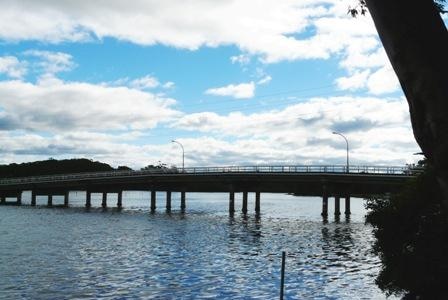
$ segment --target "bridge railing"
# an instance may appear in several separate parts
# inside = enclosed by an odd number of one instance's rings
[[[239,166],[217,167],[192,167],[183,169],[179,169],[179,172],[196,174],[203,173],[226,173],[230,172],[239,173],[337,173],[366,174],[385,174],[412,175],[421,171],[420,169],[412,168],[405,166],[350,166],[348,173],[347,171],[347,167],[342,165],[292,165],[290,166]]]
[[[194,175],[218,173],[220,174],[227,173],[293,173],[297,174],[304,173],[337,173],[360,174],[397,175],[413,176],[421,172],[423,169],[409,166],[350,166],[348,173],[346,166],[340,165],[300,165],[278,166],[269,166],[259,165],[257,166],[235,166],[213,167],[203,167],[175,168],[165,168],[146,170],[135,171],[131,170],[121,171],[97,172],[37,176],[18,178],[14,178],[0,179],[0,185],[5,185],[31,183],[41,183],[46,182],[96,179],[112,177],[142,176],[146,175],[171,174],[189,174]]]

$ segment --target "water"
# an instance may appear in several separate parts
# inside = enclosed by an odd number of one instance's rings
[[[352,199],[352,214],[349,222],[343,216],[339,222],[332,215],[326,223],[320,217],[321,201],[317,198],[301,198],[287,195],[263,194],[261,199],[262,215],[257,219],[253,213],[253,194],[249,198],[249,213],[247,217],[236,213],[233,218],[227,215],[228,194],[187,194],[187,210],[185,214],[179,212],[179,195],[173,194],[173,210],[169,215],[163,210],[164,194],[158,194],[158,211],[153,214],[149,214],[149,194],[130,192],[123,194],[124,210],[93,208],[87,211],[83,208],[84,193],[70,193],[70,208],[45,208],[46,199],[38,197],[38,207],[0,206],[0,299],[137,299],[276,299],[279,294],[281,251],[287,251],[285,289],[285,299],[384,299],[385,295],[375,286],[374,281],[379,269],[379,259],[371,253],[372,234],[370,226],[364,224],[364,207],[361,199]],[[92,198],[92,205],[101,206],[100,194]],[[237,194],[236,208],[241,208],[241,195]],[[109,195],[109,204],[115,204],[116,196]],[[53,204],[63,203],[62,198],[54,197]],[[23,202],[30,203],[29,194],[24,194]],[[332,200],[328,212],[333,213]]]

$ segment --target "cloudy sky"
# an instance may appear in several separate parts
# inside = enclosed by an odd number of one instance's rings
[[[0,163],[22,162],[53,158],[85,157],[106,162],[114,166],[127,165],[136,168],[161,162],[173,165],[181,165],[181,148],[170,141],[176,139],[185,146],[186,166],[262,164],[345,164],[345,141],[331,131],[341,132],[349,138],[352,164],[386,164],[401,165],[419,159],[413,153],[420,151],[413,137],[407,105],[369,16],[353,19],[347,15],[347,8],[357,2],[349,0],[249,0],[245,1],[217,0],[102,0],[90,1],[68,0],[0,0]]]

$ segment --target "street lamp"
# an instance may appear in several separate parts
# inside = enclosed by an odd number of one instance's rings
[[[177,144],[182,148],[182,171],[184,171],[184,149],[183,145],[179,142],[175,140],[170,141]]]
[[[344,138],[344,139],[346,143],[346,170],[347,168],[346,172],[349,173],[349,146],[347,138],[342,134],[338,132],[332,132],[333,134],[338,135]]]

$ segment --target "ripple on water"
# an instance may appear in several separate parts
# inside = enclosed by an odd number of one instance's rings
[[[317,218],[292,218],[288,216],[265,215],[260,218],[236,216],[231,218],[221,212],[203,209],[205,201],[195,200],[199,207],[184,215],[179,212],[149,214],[140,206],[122,211],[94,209],[87,212],[82,208],[57,209],[0,207],[0,289],[4,298],[9,299],[84,299],[97,297],[105,299],[130,298],[163,299],[270,299],[278,297],[280,270],[281,251],[287,250],[286,279],[285,283],[287,299],[359,299],[386,298],[375,286],[374,280],[380,266],[379,261],[370,251],[372,239],[371,228],[360,222],[331,222],[324,224]],[[294,209],[295,202],[291,202],[285,209]]]

